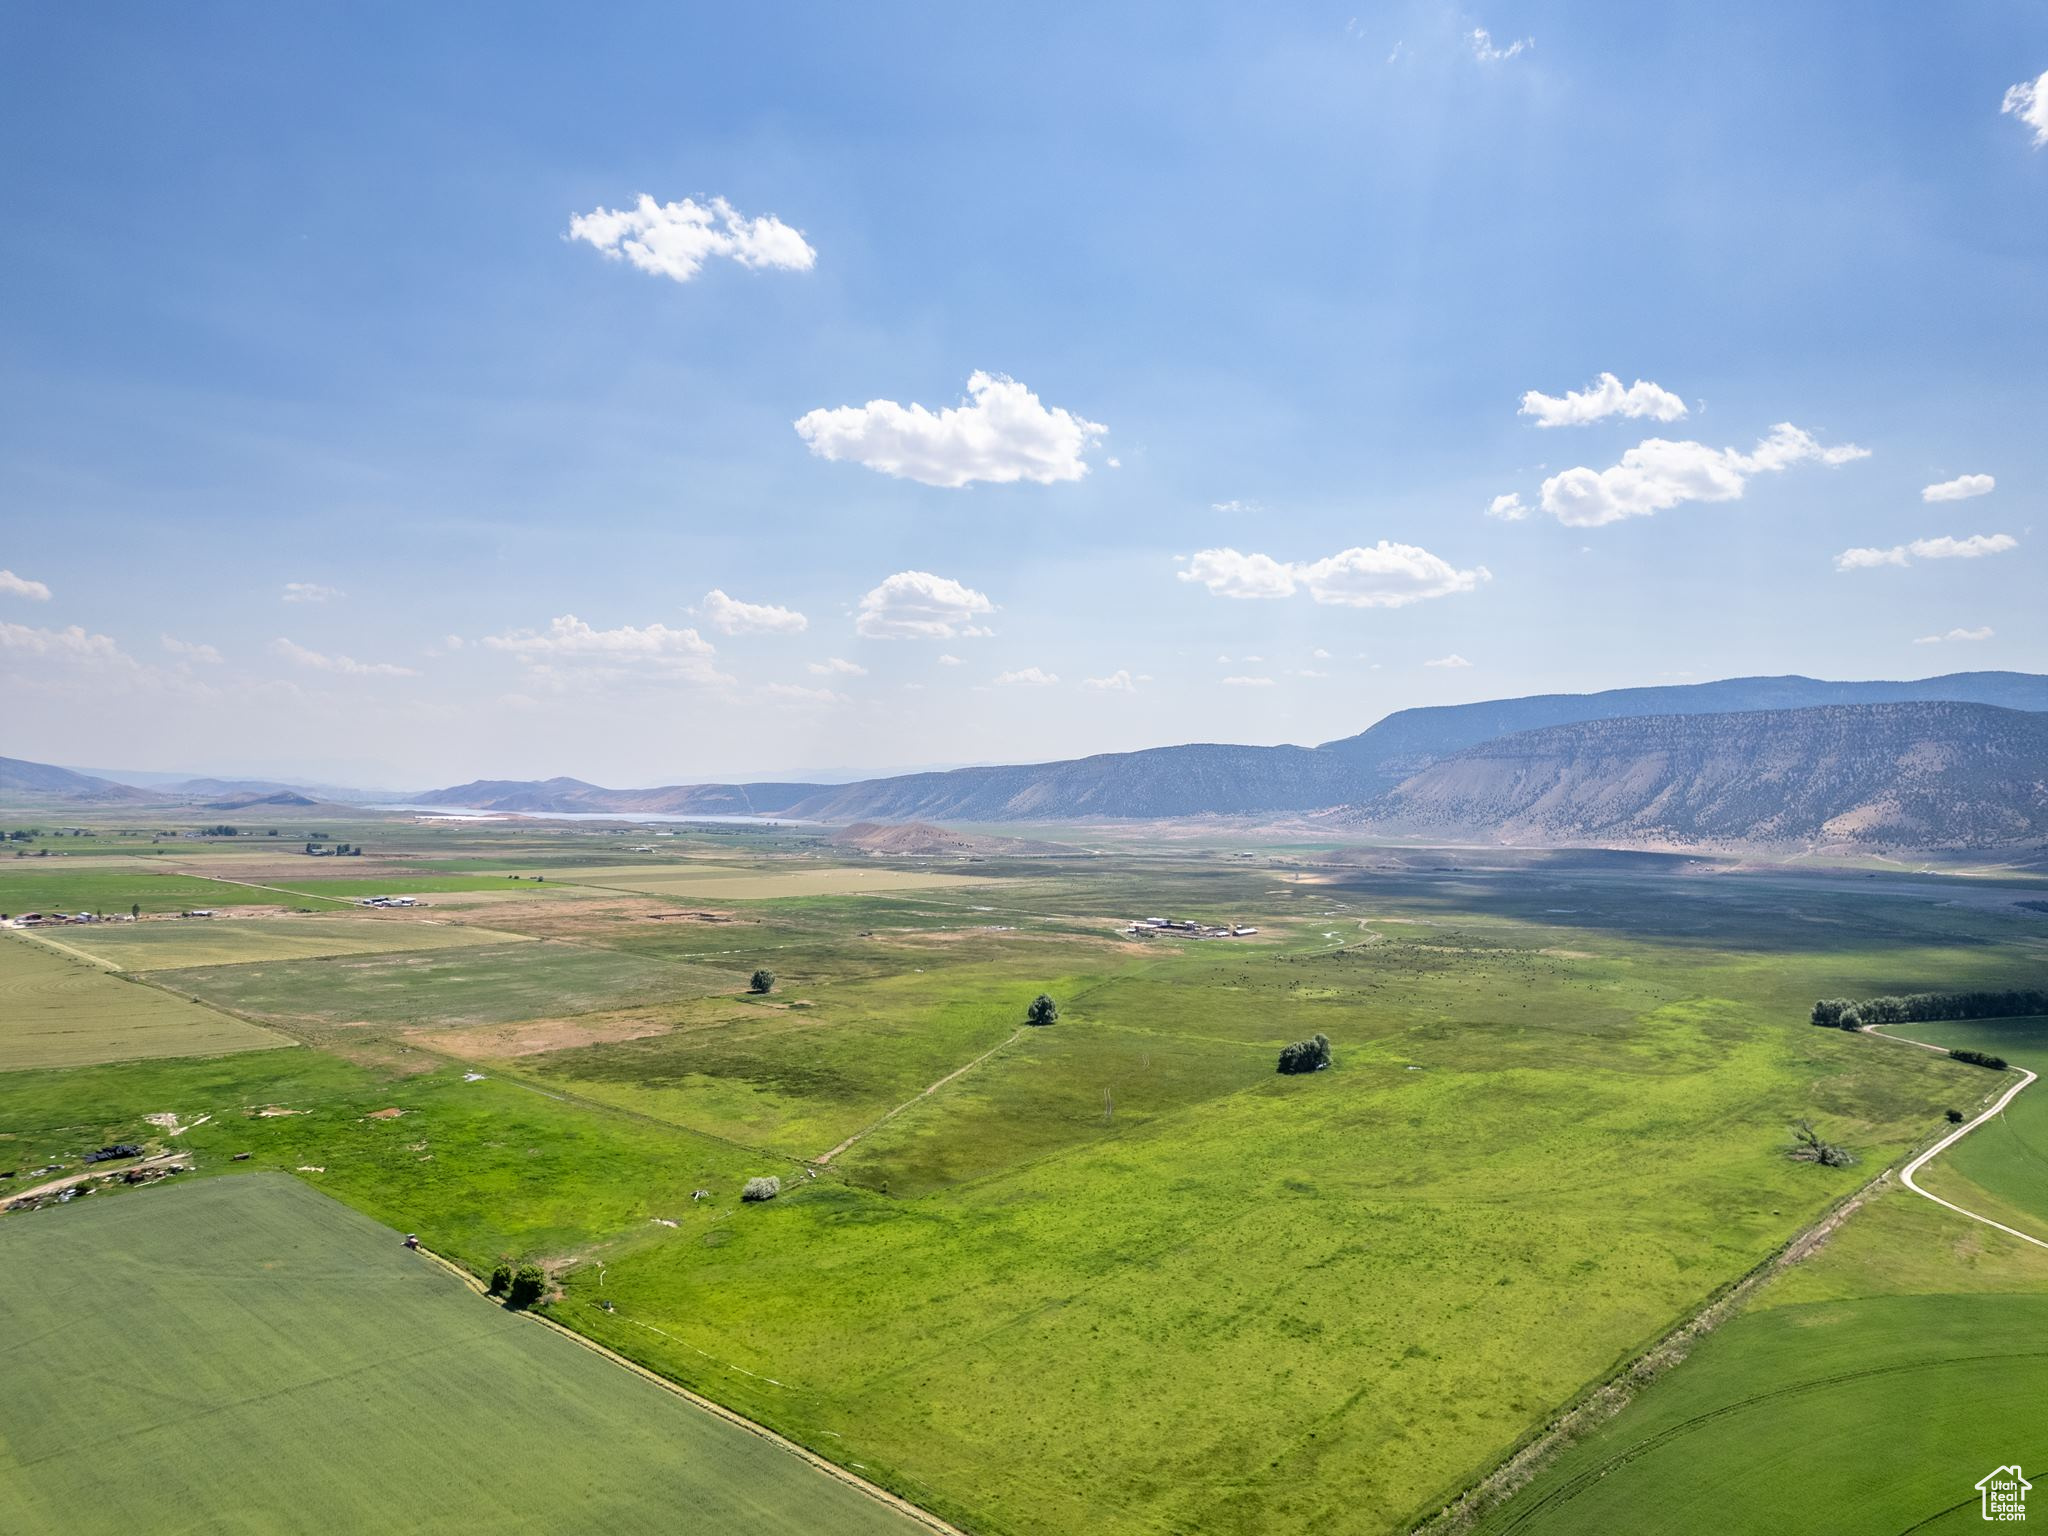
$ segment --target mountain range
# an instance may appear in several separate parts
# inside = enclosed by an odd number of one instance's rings
[[[1787,676],[1508,699],[1398,711],[1360,733],[1312,747],[1189,744],[1050,762],[904,774],[842,784],[767,782],[614,790],[571,778],[478,781],[407,797],[416,805],[528,814],[749,815],[833,823],[1033,822],[1315,815],[1377,833],[1539,843],[1802,844],[1824,841],[1905,847],[1980,847],[2038,843],[2048,836],[2048,676],[1976,671],[1914,681],[1838,682]],[[144,790],[63,769],[0,758],[0,790],[73,805],[290,806],[313,803],[279,785],[205,779]]]

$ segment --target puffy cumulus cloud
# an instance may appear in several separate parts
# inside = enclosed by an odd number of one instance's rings
[[[0,569],[0,594],[15,596],[37,601],[49,601],[52,595],[51,590],[44,582],[19,576],[10,569]]]
[[[991,631],[975,621],[994,612],[993,602],[984,594],[951,579],[912,569],[892,575],[861,597],[855,617],[856,632],[868,638],[947,639],[988,635]]]
[[[133,664],[113,639],[107,635],[89,632],[77,625],[56,629],[34,627],[0,620],[0,649],[18,655],[44,660],[93,664]]]
[[[968,380],[969,403],[933,412],[922,405],[875,399],[865,405],[812,410],[793,423],[814,456],[860,464],[886,474],[944,488],[960,488],[976,481],[1004,483],[1026,480],[1041,484],[1082,479],[1089,470],[1083,456],[1109,429],[1060,408],[1047,408],[1031,390],[1011,378],[977,371]]]
[[[570,613],[554,618],[545,630],[523,629],[484,638],[485,647],[514,655],[540,673],[564,666],[608,672],[648,671],[696,682],[728,683],[733,680],[718,671],[713,660],[716,649],[693,628],[672,628],[660,623],[600,630]]]
[[[1084,678],[1080,686],[1085,690],[1128,694],[1137,691],[1140,681],[1150,681],[1149,677],[1136,677],[1127,669],[1120,668],[1104,677]]]
[[[283,601],[295,603],[322,603],[346,596],[340,589],[319,583],[294,581],[283,584],[281,596]]]
[[[1760,473],[1778,473],[1798,463],[1815,462],[1832,468],[1868,456],[1869,450],[1850,444],[1823,448],[1809,432],[1781,422],[1750,452],[1710,448],[1697,442],[1651,438],[1624,453],[1619,463],[1602,471],[1578,466],[1546,479],[1541,486],[1541,508],[1568,526],[1591,527],[1652,514],[1688,502],[1722,502],[1740,499],[1749,479]]]
[[[1593,385],[1557,398],[1532,389],[1522,396],[1519,414],[1534,418],[1540,428],[1588,424],[1614,415],[1668,422],[1683,418],[1689,412],[1683,399],[1653,382],[1639,379],[1625,388],[1615,374],[1604,371]]]
[[[843,658],[832,657],[821,663],[810,663],[807,669],[813,676],[868,676],[868,668]]]
[[[1351,548],[1313,562],[1282,562],[1265,555],[1223,548],[1198,551],[1177,578],[1203,585],[1214,595],[1242,599],[1284,599],[1304,590],[1318,604],[1353,607],[1395,607],[1472,590],[1492,576],[1484,567],[1464,570],[1418,546],[1380,540],[1375,546]]]
[[[279,655],[301,666],[343,675],[370,677],[416,677],[420,675],[415,669],[388,663],[365,663],[344,655],[322,653],[299,645],[287,638],[281,637],[273,642],[272,649]]]
[[[1022,669],[1002,672],[992,680],[996,686],[1044,687],[1058,684],[1059,679],[1056,674],[1050,673],[1037,666],[1031,666]]]
[[[1995,476],[1987,474],[1966,474],[1947,481],[1925,486],[1921,492],[1922,500],[1929,503],[1955,502],[1989,494],[1996,488]]]
[[[1933,634],[1919,637],[1913,642],[1917,645],[1939,644],[1946,642],[1975,642],[1993,639],[1995,632],[1989,625],[1973,628],[1953,628],[1944,634]]]
[[[185,641],[166,633],[160,636],[160,643],[165,650],[184,659],[209,664],[219,664],[224,660],[221,654],[213,645]]]
[[[2006,533],[1987,535],[1979,534],[1960,539],[1948,536],[1920,539],[1887,548],[1861,547],[1847,549],[1835,557],[1835,567],[1839,572],[1887,566],[1907,566],[1912,560],[1973,559],[2006,552],[2018,546],[2018,540]]]
[[[1431,659],[1424,662],[1425,667],[1444,669],[1462,669],[1470,667],[1474,664],[1455,652],[1440,658]]]
[[[1487,515],[1498,519],[1512,521],[1522,520],[1529,516],[1531,509],[1523,503],[1517,491],[1494,496],[1487,507]]]
[[[2001,108],[2002,113],[2014,116],[2033,131],[2033,144],[2037,149],[2048,145],[2048,70],[2035,78],[2009,87],[2004,96]]]
[[[603,207],[572,218],[566,238],[590,244],[610,260],[624,260],[641,271],[683,283],[695,278],[709,259],[728,259],[751,269],[810,270],[817,253],[800,232],[771,215],[747,219],[720,196],[702,205],[689,198],[661,205],[642,193],[631,209],[614,211]]]
[[[749,603],[733,599],[722,590],[714,588],[702,599],[699,608],[708,624],[727,635],[746,633],[797,633],[808,628],[807,618],[802,613],[780,606]]]
[[[1220,686],[1246,688],[1263,688],[1275,686],[1274,680],[1269,676],[1246,675],[1230,675],[1220,679]]]
[[[1488,30],[1484,28],[1474,28],[1467,38],[1475,58],[1483,63],[1494,63],[1506,61],[1534,48],[1535,44],[1532,37],[1519,39],[1502,46],[1495,44]]]

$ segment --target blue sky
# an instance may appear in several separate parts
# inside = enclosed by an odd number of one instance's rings
[[[1984,667],[2048,670],[2037,512],[2048,467],[2044,206],[2048,206],[2048,15],[2037,6],[1521,5],[987,8],[611,8],[599,20],[527,7],[10,6],[0,26],[0,571],[0,752],[91,766],[308,774],[399,785],[564,772],[613,784],[1059,756],[1193,739],[1320,742],[1408,705],[1754,673],[1893,678]],[[653,224],[570,223],[646,196]],[[1623,410],[1563,403],[1612,372]]]

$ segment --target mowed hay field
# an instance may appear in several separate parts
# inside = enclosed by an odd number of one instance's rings
[[[398,1234],[282,1175],[253,1174],[117,1196],[0,1223],[0,1271],[6,1274],[5,1392],[0,1392],[0,1528],[16,1536],[122,1536],[135,1531],[675,1531],[907,1533],[923,1527],[759,1436],[722,1420],[563,1336],[487,1303],[425,1256],[404,1251]]]
[[[212,1054],[277,1048],[294,1043],[271,1031],[160,990],[116,977],[90,962],[56,952],[23,936],[0,934],[0,1071],[61,1067],[153,1057]]]
[[[288,916],[161,919],[138,923],[71,925],[49,932],[48,939],[122,969],[137,971],[166,970],[371,953],[410,952],[521,942],[521,935],[394,914],[364,913],[345,916]]]

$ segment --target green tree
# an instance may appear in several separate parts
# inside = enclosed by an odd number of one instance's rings
[[[501,1259],[493,1269],[488,1289],[488,1295],[504,1295],[509,1291],[514,1275],[514,1268],[509,1259]]]
[[[763,968],[754,970],[749,981],[749,991],[755,994],[765,995],[772,991],[776,980],[775,974],[770,970]]]
[[[506,1295],[508,1305],[515,1308],[529,1307],[539,1301],[545,1292],[546,1278],[544,1273],[536,1263],[528,1262],[518,1266],[512,1275]]]
[[[1058,1006],[1048,993],[1040,993],[1027,1008],[1026,1020],[1029,1024],[1037,1026],[1047,1026],[1056,1022],[1059,1016]]]
[[[139,919],[139,915],[140,911],[139,902],[131,903],[131,919]]]

